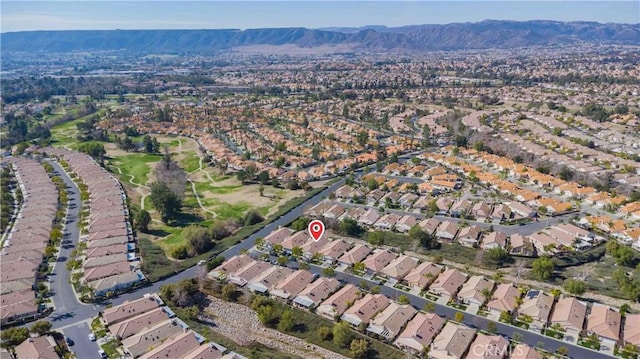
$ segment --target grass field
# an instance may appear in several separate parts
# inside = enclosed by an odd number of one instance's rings
[[[79,142],[76,137],[78,133],[76,126],[77,124],[90,118],[94,114],[88,115],[56,126],[51,129],[51,141],[53,146],[58,147],[68,147],[73,149],[77,148]]]
[[[170,248],[181,242],[177,242],[182,229],[176,229],[172,233],[166,232],[162,229],[170,229],[162,227],[157,230],[153,229],[151,234],[139,233],[139,244],[142,256],[145,260],[142,263],[142,269],[150,281],[154,282],[167,277],[178,271],[188,268],[196,264],[199,260],[211,258],[219,254],[234,245],[240,242],[272,221],[285,214],[322,190],[324,188],[317,188],[307,193],[303,196],[292,198],[282,205],[263,222],[250,226],[244,226],[232,235],[216,243],[213,249],[198,256],[181,261],[176,261],[168,259],[163,248]],[[172,239],[166,236],[173,235]],[[162,239],[157,239],[160,237],[166,237]]]
[[[184,156],[183,158],[179,159],[179,163],[182,168],[188,173],[198,170],[199,166],[200,159],[196,153],[188,153],[190,154]]]
[[[205,164],[200,169],[200,156],[197,142],[189,137],[160,135],[155,136],[162,147],[168,146],[172,158],[188,173],[188,177],[194,184],[195,194],[189,182],[186,186],[183,201],[182,213],[178,221],[170,226],[161,222],[159,216],[153,208],[147,186],[154,181],[155,176],[153,168],[162,158],[162,154],[130,153],[119,149],[115,143],[104,143],[105,147],[108,167],[118,177],[125,187],[132,204],[140,207],[142,202],[143,208],[149,211],[152,217],[149,234],[144,234],[140,236],[144,242],[140,246],[143,253],[145,272],[159,278],[165,273],[174,272],[185,261],[177,262],[167,259],[167,255],[173,248],[184,243],[182,236],[183,228],[191,224],[210,225],[216,220],[241,219],[248,210],[255,209],[265,217],[272,216],[281,209],[286,209],[295,198],[306,195],[302,190],[292,191],[265,186],[260,196],[260,186],[256,184],[246,185],[237,180],[233,174],[221,174],[218,169],[210,167]],[[52,129],[53,145],[77,148],[78,144],[76,124],[89,118],[90,115],[59,125]],[[243,228],[226,242],[219,242],[213,251],[221,251],[258,229],[253,227]],[[140,142],[143,135],[131,139]],[[96,113],[101,116],[106,110],[102,109]],[[162,267],[158,275],[153,272]]]
[[[111,157],[110,163],[116,166],[122,171],[122,180],[128,183],[131,178],[135,184],[148,185],[148,176],[151,171],[151,169],[156,163],[160,161],[162,157],[160,155],[139,153],[129,153],[129,154]],[[117,170],[113,171],[118,174]]]
[[[229,194],[239,189],[244,186],[240,183],[232,185],[215,185],[209,182],[195,182],[195,187],[198,192],[204,194],[208,192],[212,194]]]

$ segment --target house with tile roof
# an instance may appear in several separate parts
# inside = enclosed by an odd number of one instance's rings
[[[640,314],[626,314],[624,318],[623,341],[625,344],[629,344],[634,345],[640,349]]]
[[[429,288],[429,292],[434,294],[445,298],[450,299],[454,298],[464,283],[467,279],[467,275],[459,270],[451,268],[453,269],[448,269],[441,273]]]
[[[338,258],[338,263],[345,264],[350,266],[356,263],[361,262],[372,252],[371,248],[363,244],[358,244]]]
[[[381,273],[384,268],[393,260],[397,257],[397,254],[385,249],[376,249],[373,253],[366,258],[363,262],[367,271],[371,274],[376,274]]]
[[[351,284],[347,284],[324,301],[316,308],[316,313],[328,319],[333,320],[337,317],[339,317],[360,297],[361,293],[358,288]]]
[[[475,276],[472,276],[465,282],[460,290],[457,294],[458,301],[468,305],[473,304],[479,307],[483,305],[486,301],[490,299],[495,284],[492,280],[486,279],[484,276],[479,275]],[[485,298],[486,292],[490,295]]]
[[[390,341],[394,339],[418,311],[410,305],[402,305],[392,301],[383,311],[378,314],[370,321],[366,331],[380,336]]]
[[[465,326],[456,324],[452,322],[447,322],[445,326],[432,342],[428,354],[428,358],[433,359],[460,359],[464,357],[476,335],[476,331]]]
[[[36,337],[30,337],[25,340],[14,348],[16,358],[23,359],[21,358],[30,359],[59,359],[60,357],[56,351],[57,345],[55,339],[49,335]]]
[[[293,305],[303,308],[311,309],[317,306],[330,295],[340,288],[340,283],[337,279],[321,277],[304,288],[293,300]]]
[[[427,261],[420,264],[414,268],[404,277],[403,282],[409,286],[415,288],[423,289],[430,285],[438,276],[442,271],[443,267]]]
[[[487,307],[493,315],[499,315],[503,312],[506,312],[512,314],[517,307],[518,301],[521,295],[520,290],[511,283],[504,283],[499,285],[498,285],[491,298],[487,304]]]
[[[510,350],[509,345],[509,341],[502,336],[496,335],[486,335],[479,332],[471,344],[466,359],[501,359],[506,358]]]
[[[272,296],[288,301],[292,300],[294,298],[302,291],[315,279],[311,272],[304,270],[297,270],[280,281],[270,288],[269,293]]]
[[[405,255],[401,255],[390,262],[387,266],[382,269],[381,273],[389,278],[393,278],[397,280],[403,279],[411,270],[417,266],[418,261],[415,257]]]
[[[587,307],[585,303],[578,300],[574,297],[563,297],[556,302],[553,312],[549,321],[549,325],[558,325],[562,327],[566,336],[576,339],[584,333],[584,324],[586,317]]]
[[[377,314],[385,309],[391,302],[387,297],[381,294],[368,294],[358,300],[342,314],[341,319],[349,323],[353,326],[358,327],[362,322],[367,323]]]
[[[620,332],[622,319],[621,314],[609,306],[597,303],[594,303],[588,316],[586,330],[589,335],[594,334],[598,337],[602,345],[605,345],[611,348],[620,341]]]
[[[521,320],[525,320],[527,318],[531,318],[529,325],[530,330],[540,331],[546,327],[554,302],[554,297],[540,290],[534,289],[530,289],[525,295],[522,303],[518,309],[518,316]]]
[[[544,359],[544,356],[529,345],[522,343],[518,344],[512,349],[510,359]]]
[[[400,334],[393,344],[402,349],[411,351],[412,353],[417,354],[422,353],[424,349],[430,345],[433,340],[438,334],[445,324],[445,320],[434,313],[426,313],[418,312],[408,323],[405,328]]]

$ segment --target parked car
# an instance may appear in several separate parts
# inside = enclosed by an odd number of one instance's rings
[[[205,260],[201,260],[199,261],[198,261],[197,265],[200,266],[204,265],[206,262]]]
[[[99,352],[98,352],[100,356],[100,358],[106,358],[104,359],[108,358],[108,357],[105,351],[103,350],[99,350]]]
[[[90,341],[95,341],[96,339],[95,335],[93,333],[89,333],[88,336]]]
[[[66,336],[65,341],[67,345],[68,346],[72,346],[74,345],[74,341],[71,338],[67,337]]]

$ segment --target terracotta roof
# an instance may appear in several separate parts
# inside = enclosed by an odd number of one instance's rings
[[[617,341],[620,339],[621,319],[620,313],[615,311],[610,307],[602,304],[594,303],[591,308],[591,312],[588,317],[587,326],[587,331],[594,333],[599,336]]]
[[[562,325],[566,328],[568,327],[580,332],[583,330],[583,325],[585,321],[587,306],[573,297],[566,297],[558,300],[554,307],[554,310],[550,320],[551,323],[558,323]]]
[[[408,323],[404,331],[397,337],[395,344],[399,346],[408,347],[420,352],[422,351],[424,347],[428,346],[439,332],[445,323],[444,319],[434,313],[422,313],[420,312]]]
[[[120,305],[110,308],[104,309],[102,317],[106,324],[110,325],[141,314],[149,311],[158,307],[158,304],[154,298],[150,297],[145,297],[131,301],[127,301]]]
[[[17,346],[15,348],[16,357],[20,359],[58,359],[60,358],[55,349],[56,345],[55,340],[49,335],[32,338],[30,337]]]

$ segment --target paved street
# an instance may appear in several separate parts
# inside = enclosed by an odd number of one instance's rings
[[[96,341],[89,341],[88,335],[90,331],[90,327],[88,323],[83,321],[84,322],[77,323],[72,326],[63,329],[62,331],[66,337],[70,338],[74,341],[74,345],[69,348],[75,353],[76,358],[88,358],[99,358],[98,351],[100,349]]]
[[[69,202],[63,239],[51,278],[51,284],[52,300],[55,307],[54,316],[60,316],[71,313],[79,308],[79,306],[84,306],[77,301],[75,294],[69,282],[70,276],[70,272],[66,267],[66,263],[70,256],[71,251],[76,248],[79,238],[78,217],[79,217],[81,201],[79,191],[75,184],[64,171],[56,161],[48,161],[60,175],[67,187]]]

